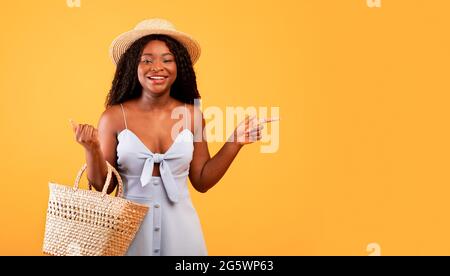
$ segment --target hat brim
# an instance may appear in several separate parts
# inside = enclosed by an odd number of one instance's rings
[[[152,29],[150,30],[132,30],[124,33],[115,38],[111,44],[109,50],[110,55],[114,63],[117,65],[121,57],[125,52],[134,42],[143,37],[148,35],[155,34],[160,34],[169,36],[175,39],[181,43],[187,50],[191,58],[192,64],[196,63],[200,56],[201,50],[199,43],[189,35],[182,32],[177,31],[173,31],[165,29]]]

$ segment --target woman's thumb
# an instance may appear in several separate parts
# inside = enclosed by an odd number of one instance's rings
[[[78,126],[78,125],[74,120],[70,119],[69,121],[71,125],[74,132],[76,132],[76,130]]]

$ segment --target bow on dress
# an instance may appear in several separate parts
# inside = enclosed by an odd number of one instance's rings
[[[146,159],[140,178],[142,186],[143,187],[151,183],[151,179],[155,162],[160,164],[159,168],[162,181],[168,196],[171,201],[175,203],[178,202],[179,196],[179,190],[171,171],[169,165],[166,161],[182,157],[182,155],[170,152],[163,154],[147,152],[139,152],[138,158]]]

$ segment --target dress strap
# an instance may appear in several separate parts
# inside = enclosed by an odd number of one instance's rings
[[[184,103],[185,109],[185,128],[191,129],[188,127],[190,126],[189,122],[188,118],[189,120],[189,112],[187,108],[186,103]]]
[[[127,128],[128,130],[126,119],[126,117],[123,105],[122,106],[122,102],[120,105],[122,110],[124,121],[126,130]]]

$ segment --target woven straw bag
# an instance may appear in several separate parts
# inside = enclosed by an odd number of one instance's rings
[[[107,162],[108,172],[105,184],[102,192],[78,189],[80,179],[87,166],[86,164],[80,169],[73,188],[50,182],[49,186],[50,192],[48,204],[43,251],[48,254],[55,255],[106,255],[110,256],[117,255],[124,255],[139,228],[142,221],[148,210],[147,206],[130,201],[123,198],[123,185],[120,174]],[[118,181],[116,196],[107,195],[107,191],[113,172]]]

